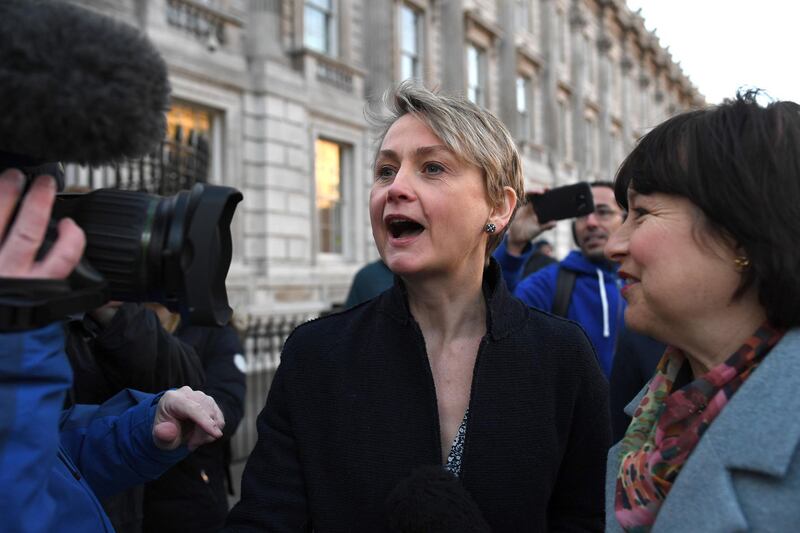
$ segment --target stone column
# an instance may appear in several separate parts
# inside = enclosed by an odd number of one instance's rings
[[[612,90],[611,81],[611,76],[612,63],[609,54],[612,44],[606,23],[607,4],[603,3],[600,9],[598,20],[599,34],[596,44],[598,49],[599,85],[599,99],[600,111],[598,123],[599,133],[599,169],[601,170],[603,179],[611,179],[615,169],[611,166],[614,158],[614,148],[611,144],[611,94]]]
[[[278,58],[282,56],[281,37],[281,0],[250,0],[249,18],[247,22],[246,41],[248,58],[255,59]]]
[[[465,94],[465,20],[462,0],[444,0],[440,2],[441,16],[442,89],[450,92]]]
[[[559,58],[558,32],[556,26],[555,0],[542,0],[540,13],[541,19],[542,39],[541,48],[545,56],[544,65],[541,74],[541,91],[543,118],[541,125],[543,129],[541,138],[548,151],[548,163],[553,170],[561,152],[560,141],[560,129],[565,126],[559,123],[559,116],[557,98],[557,85]]]
[[[580,178],[586,171],[586,145],[587,141],[586,134],[586,126],[584,114],[584,102],[586,89],[585,52],[585,45],[583,31],[587,23],[580,0],[572,0],[569,13],[569,23],[572,55],[571,62],[572,110],[572,133],[573,159],[578,166]]]
[[[632,147],[632,120],[631,111],[632,107],[631,102],[631,73],[633,66],[633,61],[629,53],[629,29],[625,28],[623,32],[622,43],[622,55],[620,63],[621,77],[620,83],[621,87],[621,107],[620,111],[622,120],[622,145],[624,153],[628,153]]]
[[[498,49],[499,55],[499,79],[504,81],[499,84],[500,117],[515,135],[519,136],[519,126],[517,122],[516,101],[517,56],[516,52],[514,14],[514,2],[506,1],[498,4],[498,18],[504,33],[500,40]]]
[[[378,102],[383,94],[392,84],[395,80],[396,60],[398,56],[397,43],[395,3],[391,0],[371,0],[364,3],[364,27],[370,29],[364,33],[364,46],[365,52],[364,57],[367,74],[365,84],[367,101],[373,104]]]

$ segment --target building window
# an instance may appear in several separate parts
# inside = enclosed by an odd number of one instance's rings
[[[518,138],[524,140],[531,140],[531,123],[532,125],[531,113],[533,108],[531,100],[531,82],[530,78],[522,76],[518,76],[516,80],[516,100],[517,122],[517,128]]]
[[[147,192],[162,195],[172,195],[181,190],[191,189],[194,184],[220,180],[221,170],[219,158],[222,151],[218,123],[222,116],[209,109],[186,102],[173,101],[167,115],[167,129],[165,138],[149,153],[135,160],[120,161],[109,165],[97,167],[73,165],[66,165],[65,178],[68,186],[92,189],[106,187]]]
[[[470,43],[467,47],[467,95],[470,100],[476,104],[482,106],[486,105],[485,55],[483,51]]]
[[[342,204],[342,185],[341,181],[342,169],[343,146],[337,143],[322,139],[317,139],[315,145],[315,168],[316,204],[318,223],[319,251],[325,253],[339,254],[343,253]]]
[[[336,29],[336,20],[334,9],[333,0],[305,0],[304,5],[303,30],[304,30],[304,45],[308,48],[330,56],[334,56],[338,53],[336,45],[337,40]]]
[[[421,22],[421,13],[405,4],[402,4],[400,8],[399,24],[400,42],[400,80],[412,78],[417,79],[421,79]]]

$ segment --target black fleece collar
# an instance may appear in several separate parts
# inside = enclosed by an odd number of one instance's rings
[[[506,336],[520,325],[525,316],[525,307],[515,300],[509,292],[503,279],[501,269],[496,260],[492,257],[489,264],[484,270],[482,288],[487,307],[487,331],[493,340],[498,340]],[[395,275],[393,288],[381,295],[378,310],[405,326],[415,322],[409,308],[407,291],[404,283],[400,277]]]

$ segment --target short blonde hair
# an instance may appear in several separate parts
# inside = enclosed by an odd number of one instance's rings
[[[492,206],[500,206],[504,200],[504,187],[508,186],[516,192],[517,200],[515,211],[524,197],[524,182],[521,161],[513,138],[503,123],[489,111],[460,96],[451,96],[435,93],[415,82],[406,80],[384,95],[383,102],[388,114],[380,115],[368,112],[368,119],[381,130],[377,140],[376,161],[378,151],[388,130],[398,119],[407,114],[411,114],[425,123],[457,157],[481,169],[485,182],[487,198]],[[500,243],[508,226],[501,231],[489,236],[486,253],[487,258]]]

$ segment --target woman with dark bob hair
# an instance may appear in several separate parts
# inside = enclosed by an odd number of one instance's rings
[[[628,303],[625,318],[629,327],[665,342],[668,346],[650,383],[626,408],[634,417],[623,439],[610,450],[606,489],[607,531],[790,531],[800,524],[800,185],[800,106],[792,102],[774,102],[764,107],[756,103],[756,93],[748,92],[717,106],[672,117],[648,133],[621,165],[615,185],[617,201],[628,210],[628,218],[606,245],[606,256],[620,263],[619,275],[627,282],[622,291]]]
[[[388,530],[445,532],[508,531],[602,531],[604,526],[603,489],[606,452],[610,443],[607,386],[586,335],[576,324],[527,307],[510,295],[492,256],[524,192],[521,162],[512,137],[497,117],[462,97],[440,95],[406,81],[388,95],[374,164],[369,206],[373,237],[382,259],[395,276],[394,286],[375,298],[350,309],[299,326],[286,341],[266,405],[257,422],[259,437],[242,476],[242,499],[228,517],[229,531],[379,532]],[[465,507],[436,481],[443,476],[467,492],[475,504]],[[418,472],[431,469],[440,476],[420,478]]]

